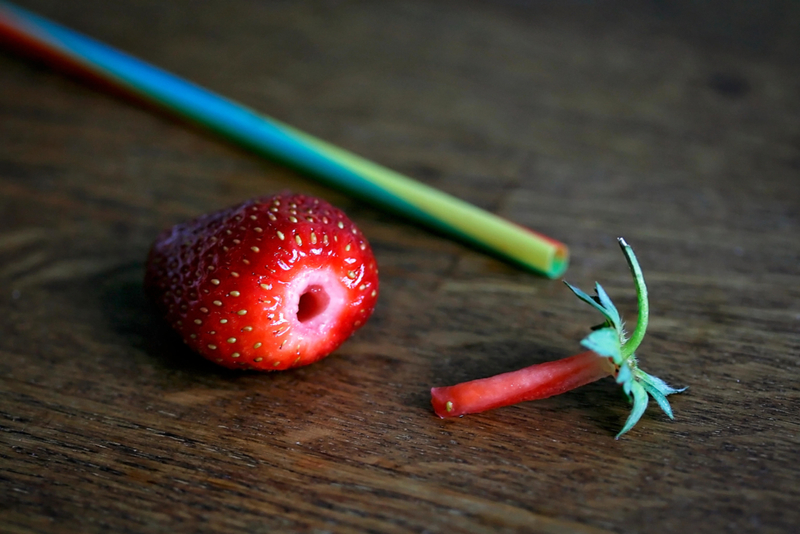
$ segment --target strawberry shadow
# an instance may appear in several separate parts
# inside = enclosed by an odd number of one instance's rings
[[[104,274],[102,283],[96,284],[100,289],[97,297],[105,326],[113,336],[117,344],[121,344],[136,357],[148,359],[159,371],[170,379],[188,383],[194,383],[211,379],[215,381],[234,381],[249,373],[222,368],[199,356],[188,348],[182,341],[177,333],[164,321],[156,307],[147,299],[143,289],[143,268],[138,262],[120,267],[114,272],[108,272]]]

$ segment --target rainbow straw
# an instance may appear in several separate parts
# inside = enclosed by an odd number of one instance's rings
[[[513,263],[553,278],[559,277],[568,267],[568,249],[564,244],[524,228],[449,195],[330,144],[250,109],[60,25],[0,0],[0,38],[23,52],[33,53],[54,65],[67,68],[112,89],[165,110],[179,117],[204,126],[246,148],[289,165],[365,201],[396,213]]]

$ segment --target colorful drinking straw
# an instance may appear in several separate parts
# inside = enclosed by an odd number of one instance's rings
[[[559,277],[568,267],[568,249],[564,244],[515,224],[433,188],[332,145],[135,58],[51,21],[0,0],[0,40],[23,52],[31,53],[52,64],[69,69],[135,99],[146,102],[188,121],[199,124],[254,152],[280,161],[367,202],[399,214],[510,262],[553,278]]]

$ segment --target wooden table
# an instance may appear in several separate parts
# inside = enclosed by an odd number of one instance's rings
[[[567,280],[587,289],[600,280],[630,320],[636,315],[633,287],[615,238],[623,234],[639,254],[651,292],[652,324],[640,352],[643,368],[689,391],[673,397],[674,422],[652,405],[636,429],[616,441],[630,405],[610,379],[562,396],[453,420],[439,420],[430,410],[428,389],[573,354],[597,316],[560,283],[526,273],[342,195],[274,163],[263,161],[212,136],[96,90],[8,52],[0,54],[0,526],[2,532],[791,532],[800,522],[800,144],[800,9],[791,1],[699,8],[692,3],[416,2],[96,1],[24,0],[25,6],[339,145],[570,244],[573,257]],[[381,269],[381,297],[372,320],[333,355],[309,367],[273,375],[225,372],[191,354],[161,321],[142,295],[143,259],[158,230],[201,213],[284,188],[319,195],[344,208],[371,240]]]

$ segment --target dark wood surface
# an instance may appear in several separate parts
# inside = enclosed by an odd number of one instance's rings
[[[615,442],[629,405],[610,379],[562,396],[454,420],[436,419],[429,406],[428,389],[573,354],[597,316],[557,282],[519,271],[255,157],[204,133],[88,87],[7,52],[0,59],[0,532],[31,532],[791,532],[800,522],[800,60],[800,15],[795,2],[640,3],[598,2],[333,2],[25,0],[21,4],[314,134],[570,244],[574,260],[565,278],[582,287],[601,281],[630,321],[635,317],[635,294],[614,237],[625,235],[640,257],[651,292],[652,324],[640,352],[643,368],[689,391],[673,398],[674,422],[652,406],[635,430]],[[155,314],[142,295],[143,260],[154,236],[165,226],[248,198],[284,189],[321,195],[346,210],[372,242],[381,270],[382,293],[373,319],[335,354],[313,366],[278,374],[233,373],[218,369],[188,352]]]

